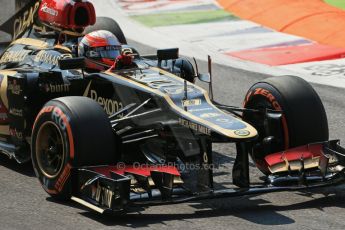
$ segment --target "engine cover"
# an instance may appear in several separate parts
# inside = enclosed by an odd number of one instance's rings
[[[42,0],[39,9],[38,16],[40,21],[47,26],[57,30],[63,30],[71,31],[82,32],[87,26],[94,25],[96,21],[96,17],[95,10],[93,4],[85,0]]]

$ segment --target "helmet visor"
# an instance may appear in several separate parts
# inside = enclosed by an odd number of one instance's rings
[[[86,56],[89,58],[97,58],[114,59],[114,60],[121,54],[120,49],[121,51],[121,46],[108,46],[104,47],[101,47],[89,48],[87,52],[86,50]]]

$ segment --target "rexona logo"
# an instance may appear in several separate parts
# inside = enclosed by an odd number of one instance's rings
[[[111,115],[123,109],[123,104],[120,102],[111,99],[105,98],[98,96],[98,94],[95,90],[91,90],[90,93],[89,97],[97,102],[104,108],[105,112],[109,115]]]
[[[56,17],[57,15],[58,17],[58,11],[54,9],[48,7],[47,3],[46,3],[41,7],[41,11]]]

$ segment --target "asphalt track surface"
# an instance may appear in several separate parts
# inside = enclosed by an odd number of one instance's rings
[[[125,215],[111,216],[103,216],[88,210],[73,202],[61,203],[52,200],[43,190],[39,184],[30,165],[20,166],[0,155],[0,229],[8,230],[15,229],[115,229],[142,227],[156,229],[283,229],[342,229],[345,225],[345,186],[317,190],[313,193],[297,192],[288,192],[274,193],[257,196],[216,200],[166,206],[151,207],[142,211]],[[215,97],[221,102],[233,105],[240,105],[248,88],[257,81],[266,78],[266,76],[226,67],[214,65]],[[344,89],[333,88],[319,85],[313,85],[325,104],[329,120],[331,138],[339,138],[345,141],[345,128],[344,119],[345,110]],[[223,172],[231,172],[231,164],[234,160],[233,145],[228,144],[224,146],[214,146],[215,161],[222,166],[222,172],[216,173],[216,181],[228,184],[231,180],[230,175]],[[132,42],[143,53],[153,53],[154,49]],[[251,168],[251,175],[260,175],[256,169]],[[205,70],[206,63],[200,63],[200,67]]]

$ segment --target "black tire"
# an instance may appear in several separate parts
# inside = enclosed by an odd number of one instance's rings
[[[106,30],[111,32],[118,38],[119,42],[123,44],[127,44],[127,42],[124,34],[121,28],[118,23],[114,20],[110,18],[106,17],[97,17],[96,24],[85,29],[85,34],[90,33],[94,31],[101,30]]]
[[[115,150],[114,137],[109,120],[101,106],[91,99],[84,97],[65,97],[52,100],[45,104],[37,116],[32,133],[31,150],[33,167],[36,175],[46,192],[55,198],[63,200],[69,199],[72,192],[71,175],[71,169],[75,167],[102,165],[108,165],[114,162],[115,156]]]
[[[266,108],[270,109],[283,111],[283,115],[281,127],[282,130],[271,130],[267,131],[267,125],[265,131],[264,116],[248,112],[244,112],[243,119],[251,124],[258,130],[259,136],[258,142],[253,149],[252,157],[261,170],[265,171],[265,167],[259,167],[263,165],[262,159],[271,152],[265,152],[262,142],[263,138],[268,136],[267,132],[274,132],[278,134],[277,140],[280,140],[274,151],[281,151],[290,148],[304,145],[315,142],[327,141],[329,137],[328,124],[326,113],[323,105],[318,95],[309,83],[299,77],[291,76],[280,76],[266,79],[253,85],[246,94],[244,105],[245,108],[265,110]]]

